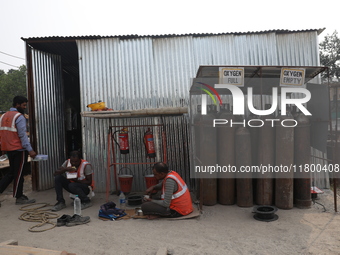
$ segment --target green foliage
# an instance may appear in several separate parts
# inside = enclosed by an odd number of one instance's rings
[[[0,111],[8,111],[12,105],[12,101],[15,96],[19,95],[27,97],[26,80],[26,65],[21,65],[18,70],[10,69],[7,74],[2,70],[0,70]]]
[[[332,35],[329,35],[325,36],[324,41],[319,44],[320,54],[320,61],[321,65],[329,67],[329,73],[330,81],[332,81],[335,77],[337,80],[337,82],[340,82],[340,39],[338,36],[338,32],[335,30]],[[322,77],[322,78],[326,79],[328,74],[324,73]]]

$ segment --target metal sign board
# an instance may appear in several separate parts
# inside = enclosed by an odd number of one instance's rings
[[[234,85],[236,86],[243,87],[244,85],[244,68],[242,67],[220,67],[219,70],[219,79],[220,77],[219,83],[222,84]]]
[[[287,86],[302,87],[304,86],[305,74],[305,69],[303,68],[283,68],[281,69],[280,82],[280,86]]]

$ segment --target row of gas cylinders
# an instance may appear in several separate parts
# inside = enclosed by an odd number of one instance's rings
[[[249,117],[261,119],[280,119],[273,126],[272,122],[263,121],[264,125],[259,127],[221,125],[213,127],[213,119],[217,119],[237,120],[229,111],[221,111],[220,113],[203,115],[197,114],[194,120],[194,136],[196,165],[213,166],[217,164],[221,166],[236,166],[237,171],[242,166],[266,165],[275,166],[285,166],[310,164],[310,128],[309,119],[302,113],[289,114],[282,116]],[[238,173],[226,173],[213,175],[208,178],[202,178],[200,183],[202,192],[203,205],[211,206],[216,204],[231,205],[236,204],[241,207],[251,207],[255,204],[262,205],[273,205],[281,209],[291,209],[294,205],[299,208],[309,208],[311,204],[311,182],[309,173],[299,173],[298,179],[292,170],[288,173],[250,173],[246,176],[242,173],[242,178],[238,178]],[[281,125],[282,120],[295,119],[298,125],[286,127]],[[243,119],[239,116],[238,122]]]

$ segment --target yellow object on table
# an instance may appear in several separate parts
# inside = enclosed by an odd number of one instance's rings
[[[93,103],[86,106],[90,108],[91,108],[92,111],[100,110],[104,110],[106,107],[106,106],[105,102],[96,102],[98,103]]]

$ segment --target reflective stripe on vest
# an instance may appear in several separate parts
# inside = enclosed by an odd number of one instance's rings
[[[86,165],[89,164],[87,161],[83,160],[82,159],[79,168],[78,166],[77,172],[78,180],[82,180],[85,179],[84,170]],[[67,167],[71,167],[72,166],[70,162],[70,159],[68,159]]]
[[[179,179],[175,176],[171,174],[166,178],[170,178],[175,179],[175,180],[178,186],[179,184],[182,189],[181,191],[176,193],[172,195],[172,199],[178,198],[182,196],[187,190],[187,185],[182,185],[182,184]],[[162,192],[161,198],[164,199],[164,192]]]
[[[172,193],[172,198],[170,204],[170,209],[174,210],[181,214],[182,215],[187,215],[193,211],[191,196],[186,184],[183,179],[179,176],[179,174],[174,171],[172,171],[165,177],[164,182],[162,185],[162,192],[163,198],[161,199],[164,199],[165,187],[166,180],[169,178],[173,179],[177,184],[177,188],[178,188],[174,195]]]
[[[0,130],[1,144],[2,150],[7,151],[11,151],[20,150],[24,149],[22,145],[21,140],[17,131],[16,125],[16,121],[22,114],[16,111],[9,111],[2,115],[0,119]]]
[[[16,119],[22,114],[20,113],[16,113],[18,114],[15,114],[12,120],[11,126],[7,127],[9,126],[2,126],[2,120],[5,115],[5,114],[2,115],[0,119],[0,130],[5,130],[13,132],[17,132],[17,129],[15,123]]]
[[[80,165],[77,170],[77,177],[78,175],[77,179],[79,180],[82,180],[86,178],[84,172],[86,165],[92,165],[87,161],[82,159]],[[93,190],[94,188],[94,184],[93,175],[92,178],[92,183],[88,186],[91,186]],[[71,167],[72,166],[70,162],[70,158],[69,160],[68,158],[67,167]]]

